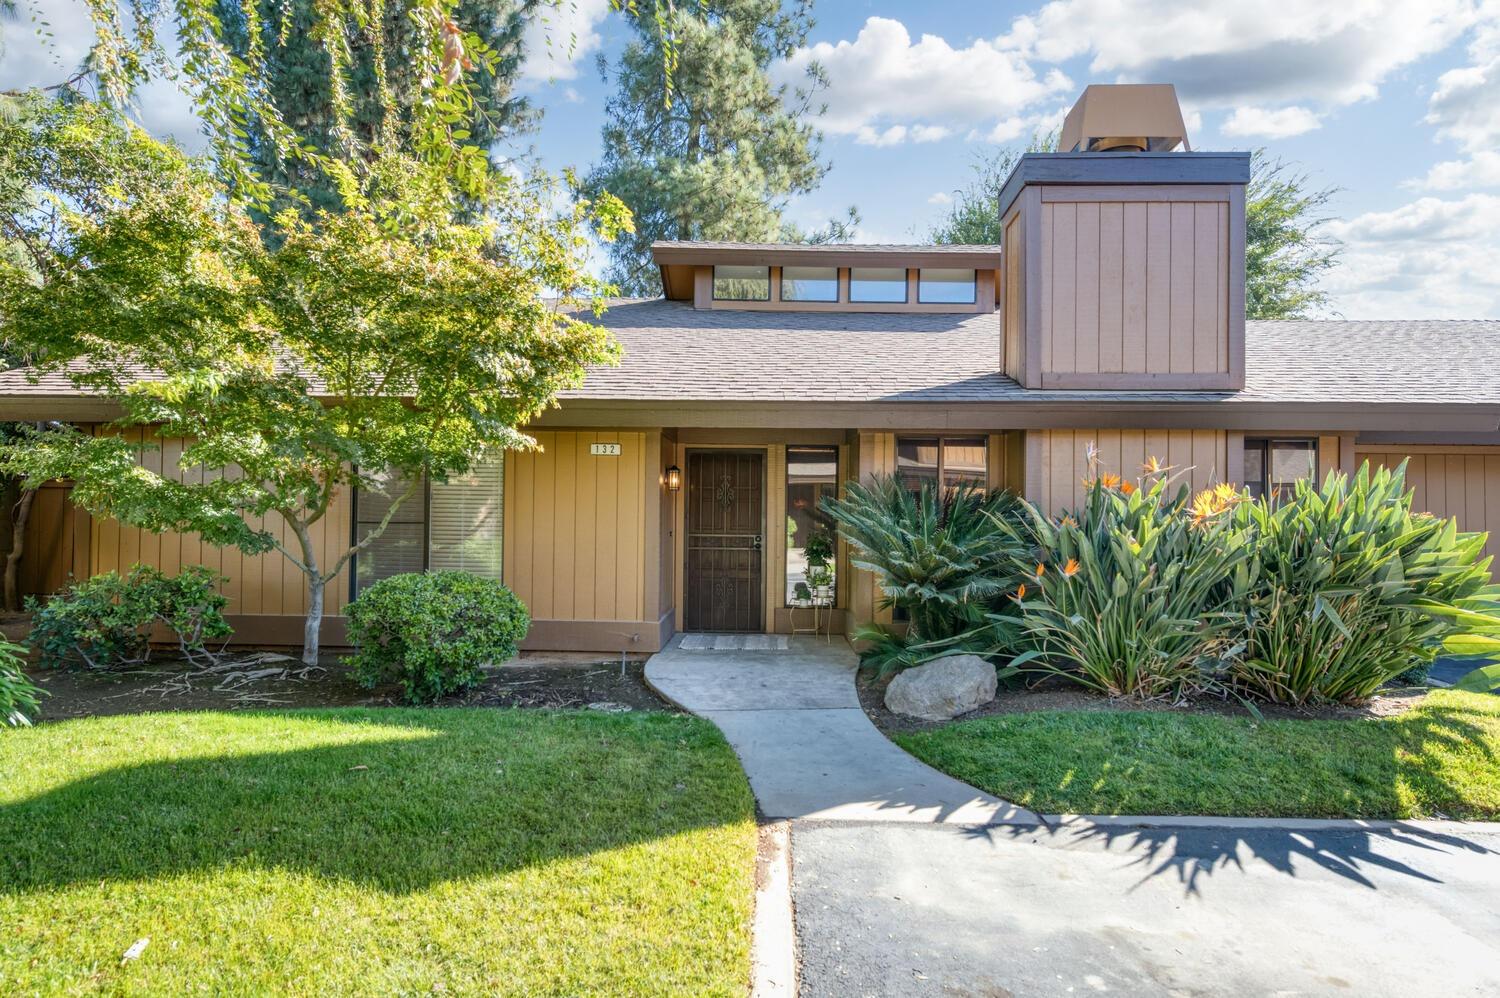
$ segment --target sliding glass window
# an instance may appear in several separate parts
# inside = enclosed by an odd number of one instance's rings
[[[1249,439],[1245,440],[1243,483],[1256,498],[1269,494],[1274,497],[1289,494],[1297,480],[1316,479],[1317,441],[1311,438],[1293,438],[1289,439]]]
[[[353,595],[380,579],[407,572],[459,570],[498,580],[503,576],[503,458],[497,457],[477,463],[467,474],[441,482],[424,480],[411,495],[400,502],[383,533],[355,556],[352,574]],[[377,489],[355,490],[352,542],[357,542],[380,524],[393,504],[406,493],[409,480],[390,472],[379,477]]]
[[[988,480],[987,458],[988,451],[986,438],[982,436],[945,438],[929,437],[898,437],[896,443],[896,475],[908,491],[917,492],[926,484],[935,485],[939,482],[950,488],[966,482],[986,487]]]

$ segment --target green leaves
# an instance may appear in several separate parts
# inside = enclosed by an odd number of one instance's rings
[[[368,587],[346,608],[350,639],[357,651],[345,661],[355,669],[356,678],[367,687],[390,681],[400,682],[407,703],[425,703],[478,684],[485,665],[499,665],[515,656],[531,622],[525,606],[500,582],[459,571],[402,574],[383,579]]]

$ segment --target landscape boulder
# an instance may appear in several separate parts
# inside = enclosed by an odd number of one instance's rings
[[[901,672],[889,684],[885,697],[885,706],[894,712],[930,720],[946,720],[978,708],[995,697],[997,686],[996,670],[992,664],[973,654],[944,657]]]

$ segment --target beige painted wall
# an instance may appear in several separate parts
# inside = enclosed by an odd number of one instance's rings
[[[225,613],[236,614],[304,615],[308,609],[304,575],[279,550],[251,556],[231,547],[217,547],[203,542],[197,533],[155,533],[122,525],[114,519],[94,519],[90,525],[90,575],[112,570],[123,572],[139,562],[173,574],[185,565],[202,565],[228,578],[221,590],[230,598]],[[325,517],[312,530],[322,566],[331,565],[350,545],[350,496],[346,489],[338,494]],[[137,457],[148,470],[181,481],[203,481],[204,468],[179,469],[178,464],[183,448],[182,438],[166,438],[158,450],[140,449]],[[340,614],[347,600],[349,586],[340,579],[329,583],[325,597],[325,616]],[[296,538],[279,517],[272,515],[257,522],[270,528],[284,546],[297,550]],[[140,444],[144,437],[138,428],[126,436]]]
[[[1197,490],[1225,479],[1229,465],[1230,435],[1223,430],[1095,430],[1027,431],[1025,447],[1025,494],[1043,508],[1053,513],[1080,505],[1084,497],[1084,480],[1089,474],[1086,452],[1092,442],[1099,450],[1099,471],[1116,473],[1131,481],[1140,478],[1142,465],[1151,457],[1184,472],[1183,480]]]
[[[608,621],[642,621],[646,610],[646,546],[648,533],[645,506],[648,471],[654,480],[660,452],[648,456],[646,432],[541,431],[533,433],[541,450],[508,453],[505,467],[504,580],[526,604],[535,620]],[[591,455],[592,443],[619,443],[623,453],[614,457]]]
[[[1055,201],[1042,204],[1044,382],[1061,382],[1067,374],[1147,373],[1207,374],[1228,372],[1228,202]]]
[[[1500,448],[1489,447],[1414,448],[1376,447],[1356,447],[1356,461],[1393,467],[1407,458],[1407,484],[1414,492],[1414,507],[1443,517],[1456,517],[1461,530],[1489,532],[1487,552],[1500,557]]]

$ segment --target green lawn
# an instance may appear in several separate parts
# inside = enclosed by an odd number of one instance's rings
[[[993,716],[895,738],[902,747],[929,764],[996,795],[1044,813],[1400,818],[1437,817],[1491,819],[1500,816],[1500,697],[1437,690],[1401,717],[1340,721],[1272,720],[1152,711],[1065,711]]]
[[[707,721],[665,714],[613,715],[484,710],[347,710],[297,712],[158,714],[62,722],[0,735],[0,993],[245,994],[511,994],[654,993],[743,995],[748,983],[755,840],[753,799],[732,751]],[[122,966],[122,954],[141,937],[151,940],[141,957]]]

